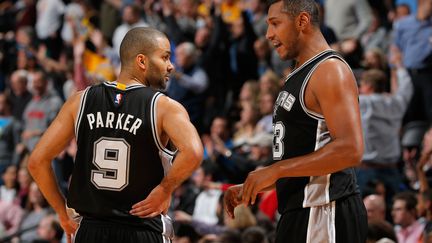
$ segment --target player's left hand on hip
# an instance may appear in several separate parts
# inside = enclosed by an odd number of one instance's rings
[[[243,185],[242,198],[242,202],[247,205],[251,204],[255,204],[256,198],[259,192],[263,191],[262,190],[271,186],[276,182],[275,174],[270,167],[264,167],[256,170],[249,173]]]
[[[161,214],[166,214],[168,210],[171,198],[171,195],[165,192],[162,187],[158,186],[151,191],[147,198],[137,203],[132,206],[132,210],[130,210],[130,214],[136,216],[143,218],[155,217]]]

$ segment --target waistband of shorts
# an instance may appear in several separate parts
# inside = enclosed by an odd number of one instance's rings
[[[137,225],[125,222],[123,223],[118,221],[106,219],[101,219],[85,216],[83,217],[82,218],[81,223],[83,223],[98,226],[112,227],[128,229],[132,228],[135,229],[143,231],[144,229],[145,231],[149,230],[157,232],[156,230],[152,228],[145,225]]]

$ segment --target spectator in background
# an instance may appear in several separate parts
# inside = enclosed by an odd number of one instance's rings
[[[367,0],[349,0],[345,1],[331,0],[325,0],[324,6],[325,8],[325,23],[334,31],[339,42],[333,46],[334,48],[342,53],[352,68],[356,68],[358,67],[361,56],[358,55],[362,53],[360,42],[361,37],[368,29],[372,22],[372,12]]]
[[[396,6],[405,5],[408,10],[410,10],[412,12],[416,12],[418,8],[418,0],[396,0],[395,2]]]
[[[395,15],[394,21],[396,21],[405,17],[409,16],[411,13],[412,12],[410,6],[406,4],[402,3],[403,4],[399,4],[396,6]]]
[[[335,33],[331,27],[329,27],[324,19],[325,19],[325,11],[323,3],[323,1],[316,1],[319,6],[320,16],[320,29],[325,39],[329,45],[331,45],[335,44],[338,40]]]
[[[249,3],[248,13],[250,13],[251,17],[252,24],[254,31],[257,36],[265,36],[267,29],[266,16],[267,18],[267,8],[266,1],[264,0],[250,0]]]
[[[12,112],[11,101],[8,96],[4,93],[0,93],[0,172],[3,172],[6,167],[12,164],[18,164],[18,155],[15,151],[15,146],[19,143],[20,139],[21,129],[21,123],[12,116]]]
[[[390,95],[385,94],[385,86],[387,78],[384,72],[375,69],[364,72],[360,81],[360,108],[364,137],[365,149],[361,165],[357,168],[357,174],[358,184],[364,193],[367,183],[372,179],[379,179],[394,193],[400,191],[400,185],[402,181],[401,176],[397,168],[397,164],[400,160],[401,151],[400,147],[399,132],[401,128],[402,119],[413,91],[410,77],[407,72],[402,66],[400,62],[395,61],[398,67],[397,71],[398,75],[397,84],[392,85],[396,91]]]
[[[43,218],[49,214],[52,210],[49,207],[48,203],[40,191],[36,183],[32,182],[29,193],[28,201],[25,210],[25,214],[20,225],[19,230],[21,231],[25,231],[20,237],[20,242],[25,243],[29,243],[38,238],[37,227]]]
[[[250,151],[249,149],[248,142],[255,134],[256,126],[260,116],[257,103],[249,102],[243,104],[241,108],[240,115],[240,120],[235,123],[234,129],[235,131],[233,137],[233,142],[235,147],[240,147],[241,153],[246,153]]]
[[[221,154],[217,151],[216,146],[221,143],[223,143],[225,147],[232,151],[233,147],[233,142],[231,136],[231,129],[230,124],[228,118],[221,116],[216,116],[213,120],[210,129],[210,134],[205,134],[202,136],[202,140],[204,147],[204,160],[211,162],[218,168],[215,174],[214,180],[218,181],[227,182],[228,178],[226,171],[224,171],[224,168],[234,168],[234,162],[230,160],[231,154]]]
[[[22,116],[24,112],[25,108],[32,98],[32,94],[28,91],[27,87],[28,77],[28,72],[24,70],[18,70],[13,72],[11,76],[10,96],[12,104],[12,113],[15,118],[20,121],[22,120]]]
[[[245,81],[252,79],[258,79],[258,74],[257,69],[258,61],[254,51],[253,52],[254,44],[255,40],[256,42],[257,37],[249,20],[246,12],[242,11],[241,17],[235,21],[230,25],[231,38],[229,50],[230,58],[229,64],[230,62],[231,71],[233,74],[233,80],[230,87],[234,95],[234,100],[237,100],[239,91]]]
[[[432,0],[418,0],[419,6],[416,14],[411,15],[396,22],[394,26],[394,43],[398,50],[392,51],[394,52],[399,50],[402,54],[403,60],[403,65],[409,70],[414,86],[414,94],[408,108],[407,113],[404,119],[405,123],[410,121],[421,120],[432,122],[432,47],[430,39],[432,35]],[[391,53],[391,55],[397,55],[397,53]]]
[[[34,0],[23,0],[19,6],[17,3],[15,17],[16,15],[16,20],[15,28],[17,29],[24,26],[29,26],[34,27],[36,22],[36,1]]]
[[[235,109],[241,110],[243,107],[250,103],[255,104],[259,103],[258,102],[259,94],[262,90],[259,84],[256,80],[247,80],[243,85],[240,91],[239,96],[239,100]]]
[[[14,203],[15,198],[17,194],[17,167],[14,165],[8,165],[2,173],[2,180],[4,184],[0,186],[0,200],[11,204]]]
[[[168,96],[182,104],[188,112],[191,121],[198,130],[202,132],[202,122],[204,111],[205,92],[209,82],[206,72],[198,65],[197,61],[199,57],[199,51],[193,43],[189,42],[184,42],[177,46],[175,51],[176,63],[175,61],[176,69],[173,73],[168,86],[167,92]]]
[[[231,104],[227,102],[227,93],[229,84],[232,79],[232,75],[230,71],[228,45],[229,47],[229,35],[228,30],[219,13],[215,13],[208,24],[197,28],[195,35],[194,43],[200,51],[201,53],[197,61],[199,66],[203,68],[207,74],[209,80],[209,84],[206,93],[206,108],[204,120],[204,128],[209,129],[211,122],[214,117],[220,114],[225,114]]]
[[[50,214],[41,219],[37,229],[38,239],[32,242],[35,243],[60,243],[62,239],[64,233],[59,222],[54,214]]]
[[[423,147],[421,151],[419,160],[416,165],[416,172],[418,179],[419,184],[419,188],[417,210],[419,216],[423,218],[425,222],[425,226],[423,234],[423,242],[432,242],[432,202],[431,177],[427,178],[427,173],[431,170],[432,140],[432,130],[430,127],[424,136],[423,141]]]
[[[192,0],[180,0],[176,1],[170,0],[161,1],[163,17],[166,24],[167,28],[166,32],[171,40],[176,44],[179,44],[183,42],[193,42],[197,26],[199,26],[197,19],[197,13],[198,1]]]
[[[141,10],[139,6],[135,5],[127,5],[123,8],[122,13],[122,24],[117,27],[114,32],[112,38],[113,48],[116,54],[119,55],[120,45],[124,37],[129,30],[135,27],[146,27],[149,25],[142,19],[141,14]]]
[[[259,109],[261,116],[261,117],[258,121],[255,128],[256,132],[265,132],[271,134],[273,131],[273,110],[276,99],[276,93],[268,92],[264,93],[262,92],[259,97]]]
[[[392,212],[393,221],[396,226],[395,229],[398,241],[402,243],[417,243],[421,237],[424,229],[424,224],[417,221],[417,213],[416,209],[417,203],[416,194],[407,191],[396,194],[393,201]]]
[[[389,37],[387,31],[385,27],[381,22],[381,19],[377,10],[372,10],[372,19],[371,24],[365,33],[361,36],[360,41],[364,51],[367,51],[374,48],[377,48],[381,50],[386,53],[387,53],[389,42]]]
[[[58,59],[63,46],[63,43],[60,34],[60,29],[62,24],[62,20],[61,18],[64,12],[64,5],[63,1],[59,0],[39,0],[36,5],[37,13],[37,18],[35,27],[37,36],[45,45],[49,47],[49,51],[48,56],[54,59]]]
[[[269,243],[269,242],[266,235],[267,232],[262,228],[258,226],[248,227],[244,232],[243,230],[241,237],[242,239],[242,243]]]
[[[254,44],[254,48],[255,54],[258,60],[258,75],[260,76],[264,74],[267,71],[272,69],[271,56],[271,49],[270,45],[268,41],[265,37],[261,37],[256,40]]]
[[[26,167],[25,166],[27,165],[20,165],[25,167],[19,168],[17,178],[18,187],[18,191],[16,196],[15,198],[15,202],[16,204],[21,206],[21,208],[25,208],[26,204],[28,200],[28,195],[30,190],[30,186],[33,180],[28,171]]]
[[[371,69],[378,69],[385,72],[387,74],[389,74],[388,65],[385,54],[381,49],[377,48],[373,48],[366,51],[365,51],[362,64],[363,66],[366,70]]]
[[[239,20],[242,16],[242,5],[241,0],[222,0],[221,2],[220,9],[222,18],[225,23],[230,24],[234,23],[234,22]]]
[[[368,228],[367,243],[397,243],[397,238],[394,231],[393,226],[389,223],[385,221],[379,220],[373,220],[369,222],[368,223]],[[399,242],[402,243],[404,242]]]
[[[267,70],[264,74],[260,76],[259,83],[259,87],[260,93],[269,93],[267,92],[274,93],[278,93],[278,92],[280,88],[281,79],[284,83],[285,80],[280,78],[275,72],[271,70]]]
[[[386,219],[386,204],[384,199],[381,195],[372,194],[367,196],[363,199],[363,200],[367,213],[368,217],[368,221],[378,220],[383,221],[387,220]]]
[[[4,237],[5,236],[14,234],[19,228],[22,219],[24,215],[24,210],[19,206],[15,204],[12,204],[2,200],[0,200],[0,227],[3,227],[4,230],[3,235],[0,232],[0,238]]]
[[[32,150],[43,133],[48,127],[51,122],[55,117],[60,109],[62,102],[60,98],[55,93],[48,89],[48,82],[46,74],[42,71],[38,71],[34,74],[33,87],[34,95],[32,99],[28,104],[24,112],[23,117],[24,122],[23,125],[22,142],[30,152]]]

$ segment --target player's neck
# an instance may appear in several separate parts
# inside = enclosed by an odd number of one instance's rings
[[[297,64],[296,65],[296,66],[300,66],[318,54],[326,50],[331,49],[330,47],[325,40],[321,33],[316,33],[316,35],[304,42],[302,42],[303,44],[296,59]]]
[[[118,82],[123,84],[127,86],[134,85],[138,85],[136,84],[147,86],[145,82],[140,80],[139,78],[133,75],[129,74],[120,73],[119,77],[117,81]]]

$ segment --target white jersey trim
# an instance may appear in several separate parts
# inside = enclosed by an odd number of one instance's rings
[[[291,77],[299,71],[301,70],[307,65],[316,59],[327,53],[334,50],[330,49],[327,49],[317,54],[308,60],[299,67],[294,70],[294,71],[287,75],[286,79],[285,77],[285,83]]]
[[[167,174],[171,168],[172,164],[176,151],[171,151],[164,146],[161,142],[159,136],[157,132],[157,102],[159,98],[163,96],[163,94],[159,92],[157,92],[153,97],[151,101],[151,108],[150,115],[151,127],[154,140],[155,143],[159,150],[159,156],[161,160],[163,168],[164,168],[164,175],[168,175]]]
[[[174,237],[174,230],[172,222],[172,220],[167,214],[166,216],[161,214],[160,217],[161,217],[160,219],[162,223],[162,237],[163,243],[171,243],[171,241]]]
[[[344,63],[349,67],[348,63],[342,58],[339,56],[335,54],[333,54],[320,61],[310,70],[303,83],[299,94],[300,102],[302,108],[305,113],[310,117],[317,120],[323,120],[325,119],[323,115],[310,110],[306,107],[304,100],[305,90],[310,78],[317,67],[323,62],[329,59],[334,57],[340,60]]]
[[[78,141],[78,137],[79,127],[81,122],[85,107],[86,102],[87,94],[90,88],[90,86],[83,91],[83,92],[80,98],[80,104],[77,113],[77,118],[75,122],[75,136],[77,141]]]

